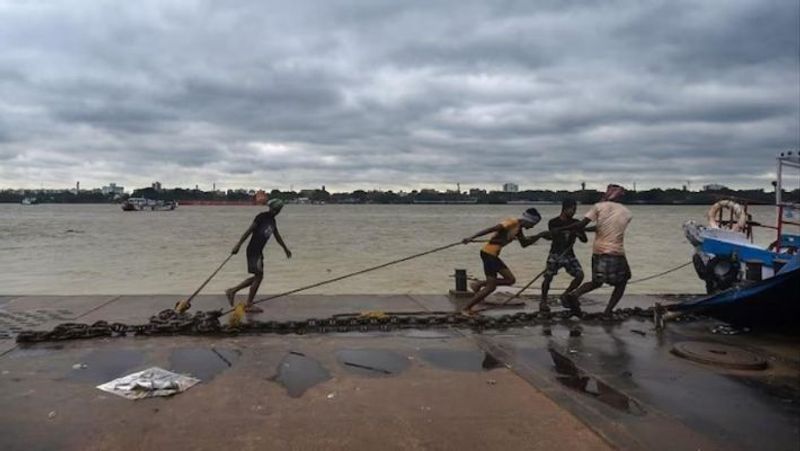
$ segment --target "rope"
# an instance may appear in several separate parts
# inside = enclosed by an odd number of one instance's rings
[[[639,279],[628,282],[628,285],[632,284],[639,283],[657,278],[662,276],[676,271],[692,264],[692,262],[690,261],[677,266],[663,272],[652,275]],[[529,284],[523,286],[521,285],[515,285],[509,286],[512,288],[522,288],[523,291],[530,287],[530,285],[538,279],[546,270],[542,270]],[[557,291],[567,289],[564,287],[551,287],[551,289]],[[476,281],[481,279],[471,276],[467,279]],[[518,293],[515,297],[519,295]]]
[[[694,263],[690,261],[665,271],[646,277],[632,281],[629,281],[628,284],[629,285],[646,281],[654,279],[676,271]]]
[[[529,282],[518,291],[514,294],[506,299],[503,303],[503,306],[507,304],[512,300],[517,298],[537,280],[544,274],[547,272],[547,268],[546,268],[540,272]],[[555,258],[560,259],[569,252],[573,248],[569,247],[563,251]]]
[[[450,244],[426,251],[368,268],[333,278],[325,280],[309,285],[287,291],[264,298],[254,301],[253,305],[282,297],[342,280],[370,272],[407,261],[424,256],[445,250],[458,245],[462,245],[462,241],[458,241]],[[232,308],[222,313],[224,315],[232,312],[236,309]]]

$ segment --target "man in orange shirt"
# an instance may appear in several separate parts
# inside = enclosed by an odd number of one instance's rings
[[[601,202],[595,204],[581,221],[567,228],[574,230],[584,229],[591,221],[596,223],[596,233],[593,245],[592,268],[592,280],[585,283],[576,289],[562,296],[562,305],[570,309],[576,316],[581,314],[579,298],[606,283],[614,287],[613,291],[605,310],[605,315],[610,315],[616,305],[624,294],[627,283],[631,276],[631,272],[626,257],[624,247],[624,233],[632,218],[631,212],[619,202],[625,193],[625,189],[618,185],[610,184]]]
[[[465,245],[478,237],[491,233],[495,233],[487,244],[483,247],[480,253],[483,264],[486,280],[474,282],[471,287],[475,295],[461,312],[471,316],[474,312],[471,308],[481,302],[499,286],[510,286],[516,282],[515,276],[499,257],[502,248],[514,240],[519,240],[522,247],[526,247],[536,242],[541,236],[536,235],[529,238],[522,233],[522,229],[527,229],[533,227],[542,219],[536,208],[530,208],[524,212],[520,218],[510,218],[492,227],[482,230],[471,236],[462,240]]]

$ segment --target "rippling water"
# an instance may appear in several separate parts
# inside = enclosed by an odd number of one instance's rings
[[[221,262],[261,207],[183,207],[171,212],[123,212],[117,205],[42,205],[28,206],[0,204],[0,294],[184,294],[192,292]],[[268,244],[265,255],[266,278],[261,293],[290,289],[447,244],[510,216],[517,216],[526,206],[490,205],[350,205],[288,205],[278,218],[279,229],[295,257],[288,261],[274,239]],[[632,206],[633,218],[625,241],[634,280],[671,268],[689,260],[692,249],[683,236],[680,224],[689,219],[703,220],[706,206]],[[482,275],[478,243],[451,249],[362,276],[318,288],[311,293],[445,293],[452,285],[453,268],[467,268],[471,274]],[[549,241],[522,250],[516,243],[505,248],[502,256],[522,283],[544,268]],[[703,286],[690,266],[662,278],[630,286],[630,292],[653,293],[702,292]],[[206,288],[204,293],[218,293],[247,276],[243,249]],[[754,219],[771,225],[775,217],[772,207],[754,207]],[[527,234],[539,231],[561,208],[556,205],[537,206],[546,220]],[[590,266],[591,244],[576,244],[576,251],[588,274]],[[766,246],[773,238],[773,231],[759,230],[755,241]],[[569,277],[562,273],[556,279],[555,286],[565,286]],[[578,216],[589,207],[580,206]]]

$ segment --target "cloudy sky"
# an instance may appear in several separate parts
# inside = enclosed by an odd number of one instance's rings
[[[70,187],[79,179],[85,188],[114,181],[133,188],[158,180],[167,186],[298,188],[327,185],[329,189],[449,187],[496,186],[509,180],[524,187],[575,188],[583,179],[593,188],[610,181],[644,187],[718,182],[739,187],[767,187],[774,173],[774,154],[800,145],[800,13],[798,0],[608,1],[536,0],[509,1],[355,0],[264,2],[164,1],[133,2],[0,0],[0,187]]]

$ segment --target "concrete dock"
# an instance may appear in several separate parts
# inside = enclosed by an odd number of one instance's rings
[[[62,322],[93,322],[98,320],[143,323],[154,313],[173,306],[180,296],[0,296],[0,449],[132,450],[137,449],[430,449],[434,450],[505,449],[797,449],[800,437],[800,337],[752,332],[736,335],[711,334],[713,319],[671,324],[660,336],[650,321],[636,319],[614,324],[557,324],[479,333],[451,329],[295,335],[256,335],[229,337],[136,337],[19,345],[12,338],[20,329],[49,329]],[[445,295],[311,295],[286,297],[266,304],[258,320],[321,318],[344,312],[448,310],[453,306]],[[152,365],[196,376],[203,382],[174,397],[131,401],[97,390],[94,386]],[[765,370],[734,370],[685,360],[670,353],[674,345],[687,340],[729,344],[753,352],[769,362]],[[619,306],[647,306],[675,300],[656,296],[628,296]],[[194,301],[194,311],[226,307],[225,297],[208,295]],[[602,309],[605,296],[589,297],[584,306],[587,311]]]

